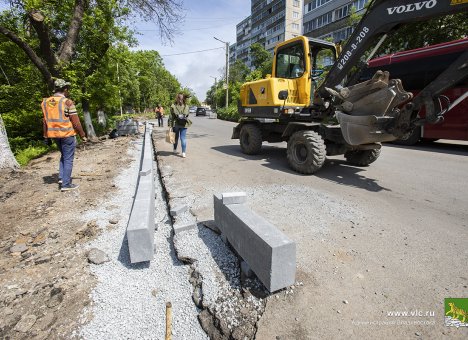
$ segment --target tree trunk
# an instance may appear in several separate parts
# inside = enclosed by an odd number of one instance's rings
[[[105,128],[107,125],[106,116],[105,112],[101,109],[100,108],[97,112],[98,118],[98,123],[102,125]]]
[[[6,130],[4,124],[1,114],[0,115],[0,169],[10,169],[14,170],[19,168],[19,165],[11,150],[7,136]]]
[[[88,139],[94,139],[97,137],[92,123],[91,116],[89,109],[89,101],[85,98],[83,98],[82,101],[83,112],[85,123],[85,128],[87,135]]]

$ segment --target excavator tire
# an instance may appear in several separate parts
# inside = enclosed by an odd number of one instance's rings
[[[421,129],[420,127],[416,127],[408,137],[407,139],[403,139],[397,140],[392,142],[393,144],[409,146],[416,144],[421,138]]]
[[[325,162],[326,156],[326,149],[324,141],[320,135],[313,131],[303,130],[305,131],[297,131],[289,138],[287,146],[287,158],[291,168],[300,173],[307,174],[312,174],[319,170]]]
[[[379,157],[381,149],[374,149],[372,150],[363,150],[347,151],[344,155],[344,156],[348,163],[358,166],[367,166],[374,162]]]
[[[262,142],[262,133],[260,129],[257,125],[253,124],[246,124],[241,127],[240,136],[239,135],[241,149],[244,154],[253,155],[259,154],[261,150]]]

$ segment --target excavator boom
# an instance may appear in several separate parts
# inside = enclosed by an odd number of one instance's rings
[[[468,11],[468,0],[433,0],[415,1],[387,0],[374,0],[369,3],[367,11],[349,38],[347,43],[342,49],[342,51],[337,61],[330,70],[327,77],[318,90],[321,96],[329,96],[325,88],[333,88],[340,84],[346,77],[353,66],[356,66],[364,54],[375,42],[379,37],[390,32],[400,25],[429,19],[434,17]]]
[[[442,118],[441,110],[434,103],[442,92],[468,76],[468,50],[464,53],[448,68],[414,98],[411,93],[407,92],[403,89],[404,85],[397,79],[390,79],[388,72],[378,73],[369,81],[342,87],[352,67],[358,65],[360,59],[376,40],[394,30],[400,25],[412,22],[426,20],[433,17],[468,11],[468,0],[432,0],[404,2],[400,0],[375,0],[370,2],[368,9],[340,54],[337,61],[332,67],[325,80],[317,90],[316,95],[323,101],[333,99],[335,109],[334,113],[340,124],[343,136],[347,143],[351,145],[359,145],[390,141],[407,136],[418,124],[439,122]],[[422,106],[426,106],[426,117],[424,122],[415,118]]]

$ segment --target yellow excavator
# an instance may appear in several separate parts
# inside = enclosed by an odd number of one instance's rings
[[[439,16],[468,11],[468,0],[435,0],[423,1],[373,0],[368,4],[368,9],[341,51],[333,43],[303,36],[298,36],[275,46],[272,73],[264,79],[243,84],[240,91],[239,112],[241,119],[233,131],[232,139],[239,139],[242,152],[246,154],[259,154],[264,141],[271,143],[287,141],[287,160],[294,171],[306,174],[312,174],[321,168],[327,156],[342,154],[351,165],[368,166],[380,156],[381,142],[393,141],[409,135],[414,128],[423,124],[440,122],[447,109],[441,109],[439,94],[468,76],[468,50],[460,54],[450,66],[413,98],[412,93],[405,91],[400,79],[391,79],[388,72],[377,71],[371,79],[357,84],[359,69],[366,66],[366,62],[361,60],[366,52],[376,43],[366,60],[370,60],[388,35],[404,24]],[[427,111],[424,119],[417,117],[422,105]]]

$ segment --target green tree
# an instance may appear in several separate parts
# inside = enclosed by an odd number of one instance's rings
[[[262,45],[258,43],[253,43],[250,48],[252,59],[252,64],[255,70],[260,70],[262,74],[262,77],[264,77],[268,74],[271,74],[272,70],[273,57]]]
[[[417,48],[450,41],[466,37],[468,30],[468,13],[465,12],[447,16],[434,18],[426,21],[410,23],[404,26],[389,37],[379,50],[379,54],[386,54],[398,51]]]
[[[72,93],[73,97],[81,102],[88,134],[94,135],[89,108],[90,106],[87,79],[96,72],[111,45],[117,41],[130,40],[130,32],[125,26],[124,20],[130,18],[130,15],[139,15],[145,19],[155,21],[158,26],[162,39],[169,39],[177,32],[176,24],[183,19],[181,1],[175,0],[160,1],[156,0],[135,1],[115,0],[90,1],[86,0],[47,1],[41,0],[13,0],[1,2],[10,3],[11,10],[3,12],[0,16],[0,35],[15,44],[27,57],[41,75],[46,86],[41,87],[43,97],[52,89],[54,78],[66,78],[75,84]]]
[[[450,41],[465,38],[468,31],[468,13],[465,12],[456,14],[437,17],[422,21],[417,21],[405,24],[400,27],[395,31],[391,32],[389,36],[376,53],[377,56],[392,53],[399,51],[418,48],[426,46]],[[354,7],[352,6],[348,20],[349,25],[355,27],[363,17],[365,10],[357,14]],[[365,6],[368,7],[369,3]]]
[[[240,82],[244,82],[246,78],[250,71],[246,64],[240,60],[235,60],[234,64],[230,65],[229,74],[229,82],[232,83]]]
[[[268,61],[272,58],[270,54],[262,45],[258,43],[255,43],[250,46],[250,51],[252,59],[252,64],[255,69],[257,69],[261,68],[264,63]]]

